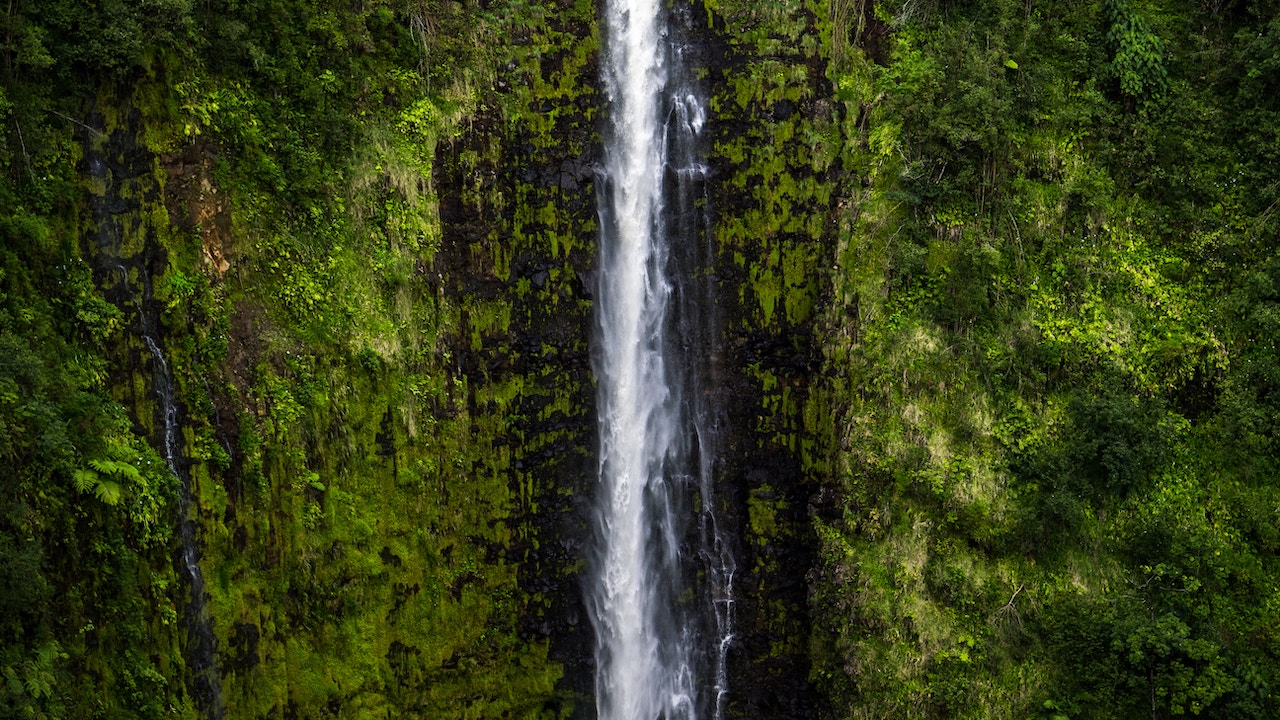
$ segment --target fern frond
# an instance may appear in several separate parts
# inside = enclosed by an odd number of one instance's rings
[[[120,485],[114,481],[104,480],[99,480],[98,484],[95,490],[95,494],[99,500],[108,505],[113,506],[118,505],[122,496],[122,491]]]
[[[99,472],[105,474],[121,476],[128,480],[140,483],[143,479],[141,472],[135,467],[129,463],[121,461],[111,460],[102,460],[96,459],[90,461],[90,465]]]
[[[78,469],[73,472],[73,482],[77,491],[82,493],[87,492],[96,486],[98,481],[98,475],[94,470],[82,469]]]
[[[20,696],[24,692],[25,687],[15,670],[9,666],[5,666],[0,673],[6,681],[9,694],[16,696]]]

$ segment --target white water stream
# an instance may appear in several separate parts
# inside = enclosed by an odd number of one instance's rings
[[[157,320],[154,311],[148,310],[146,301],[151,295],[150,280],[144,274],[144,295],[140,298],[130,286],[128,268],[123,264],[117,264],[123,288],[137,307],[140,333],[152,359],[153,386],[160,404],[164,455],[168,469],[181,484],[178,508],[180,523],[181,555],[191,593],[191,600],[187,610],[188,660],[193,682],[192,691],[198,707],[208,720],[221,720],[224,716],[220,678],[215,655],[216,641],[207,611],[204,581],[199,565],[195,519],[191,517],[192,489],[178,437],[180,430],[173,374],[158,341]]]
[[[717,422],[698,389],[705,373],[691,366],[705,344],[710,328],[696,326],[707,313],[698,306],[699,292],[682,284],[694,274],[671,259],[699,256],[697,252],[672,253],[671,242],[692,241],[682,229],[690,224],[680,216],[696,215],[693,196],[706,175],[693,150],[705,117],[702,102],[686,83],[681,49],[671,44],[662,0],[608,0],[602,77],[610,106],[600,193],[601,245],[596,302],[596,350],[594,354],[600,429],[599,491],[593,584],[587,596],[597,640],[596,708],[600,720],[691,720],[709,712],[719,719],[727,690],[726,655],[732,636],[732,557],[715,517],[712,479]],[[707,595],[702,602],[681,597],[696,562],[703,579],[694,589]],[[695,518],[685,496],[697,492],[700,514]],[[684,545],[697,538],[702,547],[689,552]]]

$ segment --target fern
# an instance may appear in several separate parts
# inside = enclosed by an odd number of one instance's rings
[[[39,647],[36,652],[37,659],[42,666],[52,666],[56,661],[69,658],[69,656],[58,642],[54,640],[49,640]]]
[[[89,464],[96,470],[101,473],[111,475],[118,475],[122,476],[128,480],[139,483],[143,481],[143,477],[140,471],[131,464],[124,462],[112,460],[96,460],[90,460]]]
[[[5,666],[0,672],[6,680],[8,693],[14,696],[20,696],[25,690],[25,686],[13,668],[9,666]]]
[[[53,690],[54,676],[48,669],[28,660],[24,665],[26,691],[32,697],[37,699],[51,697]]]
[[[100,480],[95,490],[96,497],[105,504],[112,506],[118,505],[122,496],[122,490],[120,485],[114,481]]]
[[[95,487],[98,481],[98,475],[94,470],[81,469],[73,471],[73,482],[75,487],[78,492],[83,493],[87,492]]]
[[[102,502],[111,506],[119,505],[125,490],[120,482],[104,479],[102,475],[112,475],[137,483],[143,483],[143,477],[140,471],[131,464],[119,461],[94,459],[88,462],[93,469],[81,469],[73,471],[73,482],[77,492],[86,493],[90,491]]]

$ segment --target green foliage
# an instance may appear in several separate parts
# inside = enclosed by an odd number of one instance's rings
[[[590,383],[562,371],[581,355],[590,304],[573,289],[590,260],[595,228],[585,189],[510,173],[586,155],[596,139],[594,3],[262,0],[14,1],[4,16],[0,139],[0,449],[10,480],[0,501],[0,715],[7,717],[193,717],[183,680],[185,586],[173,566],[179,485],[143,436],[157,437],[155,399],[136,332],[140,302],[155,310],[183,409],[183,442],[230,716],[564,716],[559,667],[520,623],[556,600],[525,595],[518,580],[540,539],[527,514],[573,493],[564,482],[583,447]],[[810,489],[758,482],[744,498],[760,633],[778,637],[760,676],[808,658],[835,715],[857,717],[1273,717],[1277,714],[1277,440],[1280,436],[1280,279],[1274,206],[1280,179],[1280,25],[1269,3],[922,1],[848,2],[705,2],[722,57],[704,79],[712,91],[719,282],[740,292],[725,332],[747,355],[760,455],[794,459],[816,476],[810,648],[799,647],[804,611],[768,598],[795,574],[773,550],[811,536],[799,525]],[[91,207],[111,208],[141,301],[90,271],[99,238]],[[109,178],[81,179],[88,147],[108,155]],[[436,208],[442,184],[452,191],[448,234]],[[815,353],[823,371],[808,388]]]
[[[144,0],[140,2],[109,0],[87,3],[74,0],[55,0],[40,2],[20,0],[10,5],[6,17],[8,26],[6,56],[11,62],[5,66],[33,72],[49,69],[62,81],[72,82],[81,74],[87,72],[101,73],[110,79],[119,79],[151,66],[159,55],[176,50],[196,37],[191,0]]]
[[[820,563],[813,588],[815,678],[840,712],[856,716],[983,717],[1265,717],[1275,712],[1274,592],[1264,579],[1280,567],[1273,533],[1260,529],[1257,508],[1274,524],[1270,341],[1273,181],[1239,140],[1243,131],[1264,149],[1276,127],[1270,93],[1252,91],[1273,19],[1251,9],[1229,14],[1177,3],[1016,6],[995,0],[958,6],[907,2],[877,9],[895,28],[886,67],[853,57],[832,67],[834,82],[865,124],[845,125],[850,158],[870,182],[841,190],[855,206],[840,230],[834,306],[825,316],[826,384],[809,404],[832,407],[830,482],[840,499],[819,524]]]
[[[1141,13],[1127,0],[1109,0],[1106,4],[1110,24],[1107,39],[1114,49],[1114,56],[1111,69],[1118,80],[1121,92],[1125,95],[1139,99],[1158,99],[1166,89],[1168,75],[1163,64],[1164,45]]]
[[[65,193],[64,175],[73,169],[55,132],[39,124],[27,125],[18,149],[26,142],[27,153],[1,155],[0,194],[7,208],[0,226],[0,456],[6,464],[6,484],[0,508],[0,715],[18,718],[104,717],[129,707],[139,718],[184,715],[183,679],[163,671],[180,651],[173,601],[163,588],[178,586],[170,557],[177,493],[176,480],[159,457],[135,431],[124,409],[108,394],[106,346],[118,339],[123,328],[121,311],[103,299],[67,231],[77,214]],[[145,637],[151,652],[138,653]],[[16,115],[25,122],[30,117],[19,107]]]
[[[140,311],[158,312],[159,339],[174,375],[198,537],[229,715],[553,717],[559,671],[544,643],[521,635],[526,603],[507,555],[516,540],[509,449],[502,440],[520,383],[494,394],[451,361],[462,312],[442,291],[435,259],[442,241],[435,186],[437,141],[456,141],[492,80],[497,30],[517,27],[501,5],[485,4],[495,18],[483,20],[475,3],[386,1],[349,5],[296,1],[38,3],[17,1],[4,18],[6,63],[1,87],[0,268],[0,451],[20,478],[0,505],[1,715],[8,717],[192,717],[196,711],[186,691],[186,582],[174,572],[179,482],[141,436],[161,434],[147,351],[136,337]],[[511,308],[492,303],[475,331],[482,342],[505,333]],[[77,163],[89,150],[103,155],[110,170],[84,190]],[[127,262],[129,293],[113,273],[95,279],[86,263]],[[521,33],[536,30],[544,11],[534,5],[520,9]],[[120,259],[98,243],[119,229]],[[587,50],[578,44],[576,70],[586,67]]]

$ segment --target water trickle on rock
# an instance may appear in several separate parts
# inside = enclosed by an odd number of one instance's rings
[[[124,288],[138,308],[140,334],[152,359],[153,386],[160,404],[164,456],[169,470],[180,482],[179,504],[181,555],[191,593],[190,603],[187,609],[188,659],[193,681],[192,694],[207,720],[222,720],[224,713],[220,679],[216,663],[216,641],[207,612],[204,579],[200,568],[196,534],[196,521],[189,516],[192,497],[189,476],[178,440],[179,418],[172,372],[159,343],[154,310],[148,310],[146,300],[151,296],[149,280],[143,275],[146,285],[144,296],[139,298],[129,285],[128,268],[122,264],[115,267],[120,272]]]
[[[124,295],[115,301],[123,310],[128,302],[136,308],[138,323],[137,330],[152,361],[152,382],[159,404],[163,451],[167,467],[180,483],[179,508],[182,567],[192,593],[186,612],[187,643],[186,652],[191,678],[191,692],[198,709],[207,720],[222,720],[225,714],[216,657],[216,640],[208,614],[204,579],[200,569],[196,522],[190,515],[192,492],[187,464],[179,439],[179,416],[173,373],[162,349],[150,277],[145,270],[145,259],[120,260],[122,226],[115,216],[130,208],[109,193],[91,195],[89,203],[95,229],[98,269],[108,277],[118,274]],[[86,159],[90,176],[111,188],[111,173],[99,141],[87,142]],[[100,116],[94,113],[84,127],[94,133],[97,139],[105,138]],[[137,289],[131,285],[129,267],[126,262],[135,265],[142,287]]]

